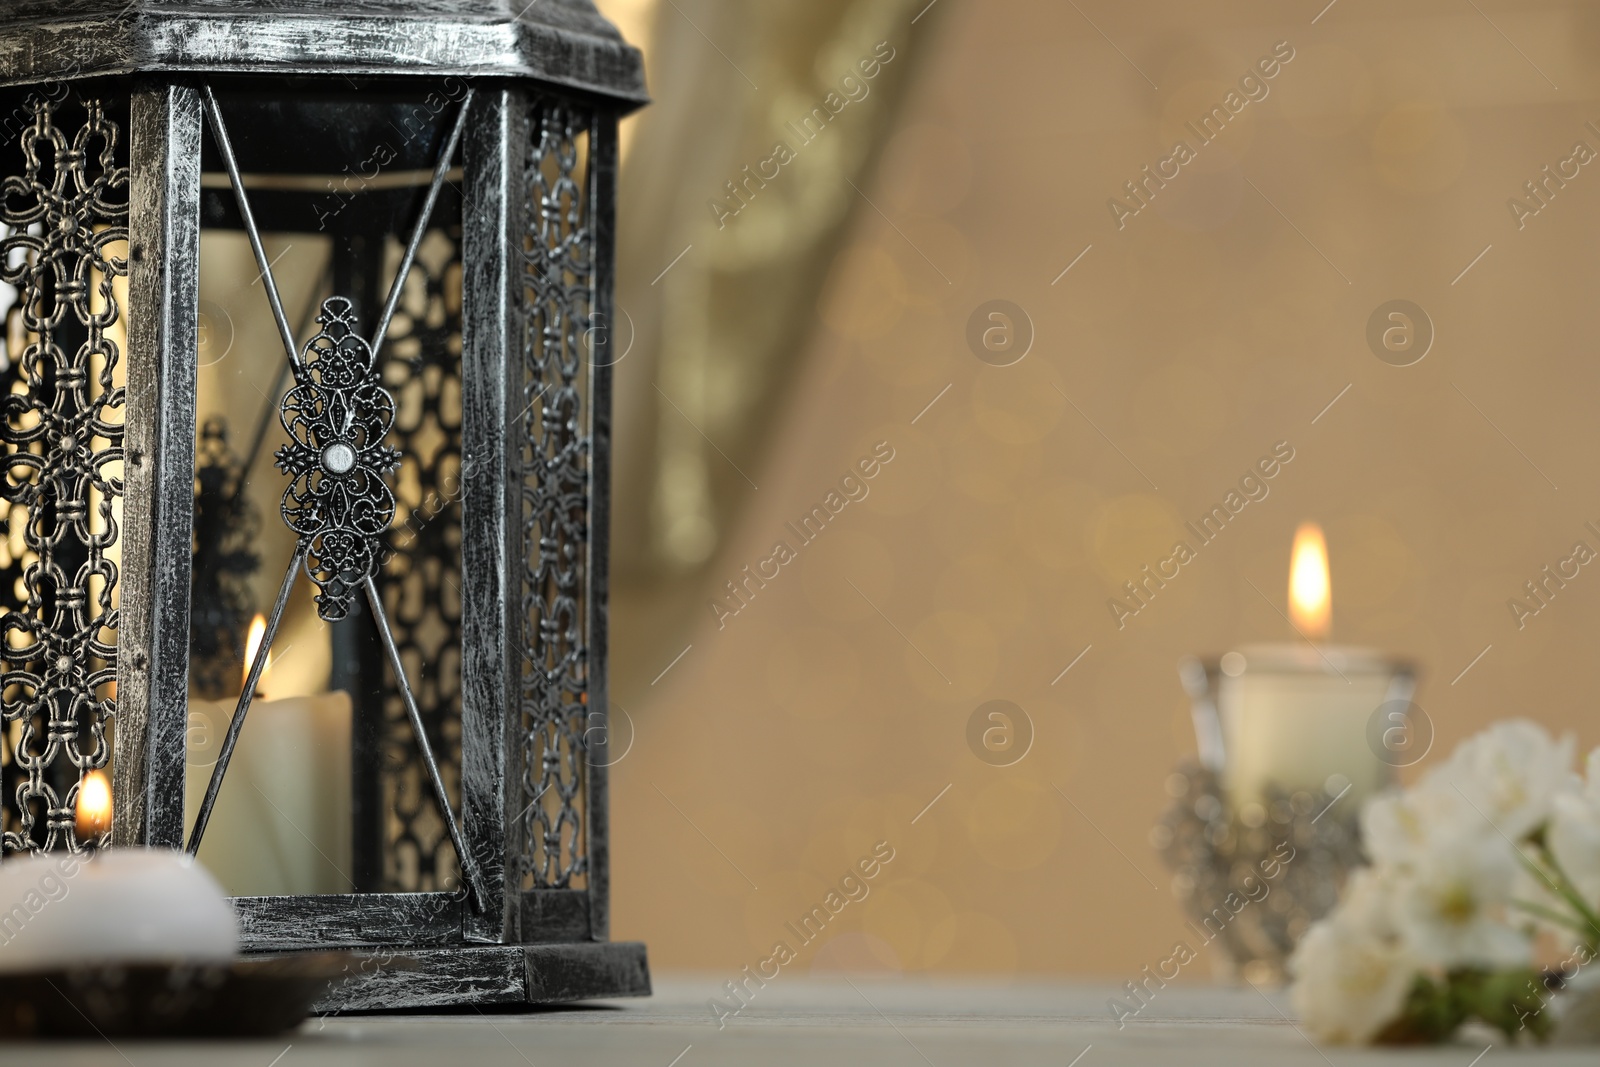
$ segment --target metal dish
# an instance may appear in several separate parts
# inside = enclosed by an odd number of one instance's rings
[[[295,1027],[307,1017],[314,1002],[347,974],[353,957],[348,953],[323,952],[220,964],[153,963],[84,965],[55,970],[0,974],[0,1038],[257,1037],[273,1035]]]

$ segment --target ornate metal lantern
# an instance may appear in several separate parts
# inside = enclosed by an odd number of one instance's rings
[[[640,56],[583,0],[10,0],[0,21],[0,310],[5,313],[0,370],[0,576],[0,803],[5,854],[140,845],[196,851],[234,894],[248,952],[353,949],[368,961],[321,1005],[324,1010],[547,1002],[648,992],[644,946],[608,942],[606,607],[613,206],[619,117],[645,100]],[[82,783],[103,772],[114,780],[110,840],[88,840],[73,824]],[[265,619],[259,652],[245,646],[253,614]]]

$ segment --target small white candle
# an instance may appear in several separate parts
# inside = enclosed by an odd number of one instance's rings
[[[178,852],[140,849],[113,849],[84,856],[61,852],[10,858],[0,866],[0,972],[13,973],[107,963],[227,963],[238,951],[237,920],[220,887],[206,871]]]
[[[344,691],[267,699],[269,665],[265,667],[197,856],[232,896],[305,895],[353,892],[352,871],[352,704]],[[189,753],[186,779],[185,825],[192,827],[237,703],[196,701],[190,703]],[[246,659],[246,674],[260,640],[254,627]]]
[[[1333,782],[1337,794],[1347,781],[1351,788],[1343,801],[1352,813],[1366,797],[1383,788],[1390,780],[1390,769],[1368,745],[1368,720],[1403,684],[1393,664],[1366,650],[1277,646],[1249,646],[1226,657],[1218,695],[1225,747],[1224,784],[1235,806],[1263,802],[1269,784],[1289,793],[1303,790],[1317,794]]]

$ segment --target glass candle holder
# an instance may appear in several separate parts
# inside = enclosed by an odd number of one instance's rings
[[[1179,662],[1179,675],[1191,698],[1199,760],[1181,767],[1167,781],[1173,802],[1150,838],[1173,872],[1173,887],[1199,945],[1211,946],[1212,971],[1220,978],[1273,984],[1286,980],[1288,959],[1307,928],[1332,908],[1347,874],[1361,859],[1358,817],[1362,801],[1392,783],[1394,767],[1409,763],[1415,670],[1408,662],[1359,649],[1260,644],[1206,659],[1192,658]],[[1397,746],[1395,722],[1406,736]]]
[[[1352,815],[1366,798],[1391,784],[1398,759],[1386,745],[1383,724],[1391,709],[1407,709],[1415,687],[1415,669],[1409,662],[1363,649],[1283,645],[1252,645],[1216,657],[1183,661],[1178,670],[1192,701],[1201,764],[1218,775],[1222,789],[1235,809],[1266,802],[1267,793],[1326,792],[1342,799]]]

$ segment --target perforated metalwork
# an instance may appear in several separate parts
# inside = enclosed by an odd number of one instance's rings
[[[529,230],[524,240],[526,317],[520,423],[523,509],[522,644],[525,657],[521,699],[524,734],[520,870],[524,888],[566,888],[583,886],[586,870],[584,783],[588,679],[585,605],[591,452],[584,380],[589,365],[584,344],[593,306],[594,244],[586,177],[587,119],[565,105],[549,102],[536,106],[531,117],[527,171]]]
[[[431,231],[420,250],[380,360],[385,384],[397,401],[397,419],[389,437],[403,455],[396,484],[399,505],[379,583],[397,646],[413,683],[414,695],[453,805],[460,804],[461,740],[461,429],[461,235],[459,224]],[[383,705],[383,804],[387,817],[382,859],[384,888],[412,892],[455,888],[459,883],[459,864],[431,791],[403,704],[390,678]]]
[[[6,174],[0,198],[0,279],[18,292],[7,319],[9,378],[0,425],[7,563],[23,568],[14,586],[0,590],[6,775],[4,853],[82,847],[73,830],[74,805],[82,776],[109,763],[107,728],[115,712],[119,516],[122,493],[124,388],[118,339],[123,329],[115,283],[127,275],[128,214],[126,148],[106,100],[62,101],[34,95],[22,108],[30,124],[18,134],[21,173]]]

